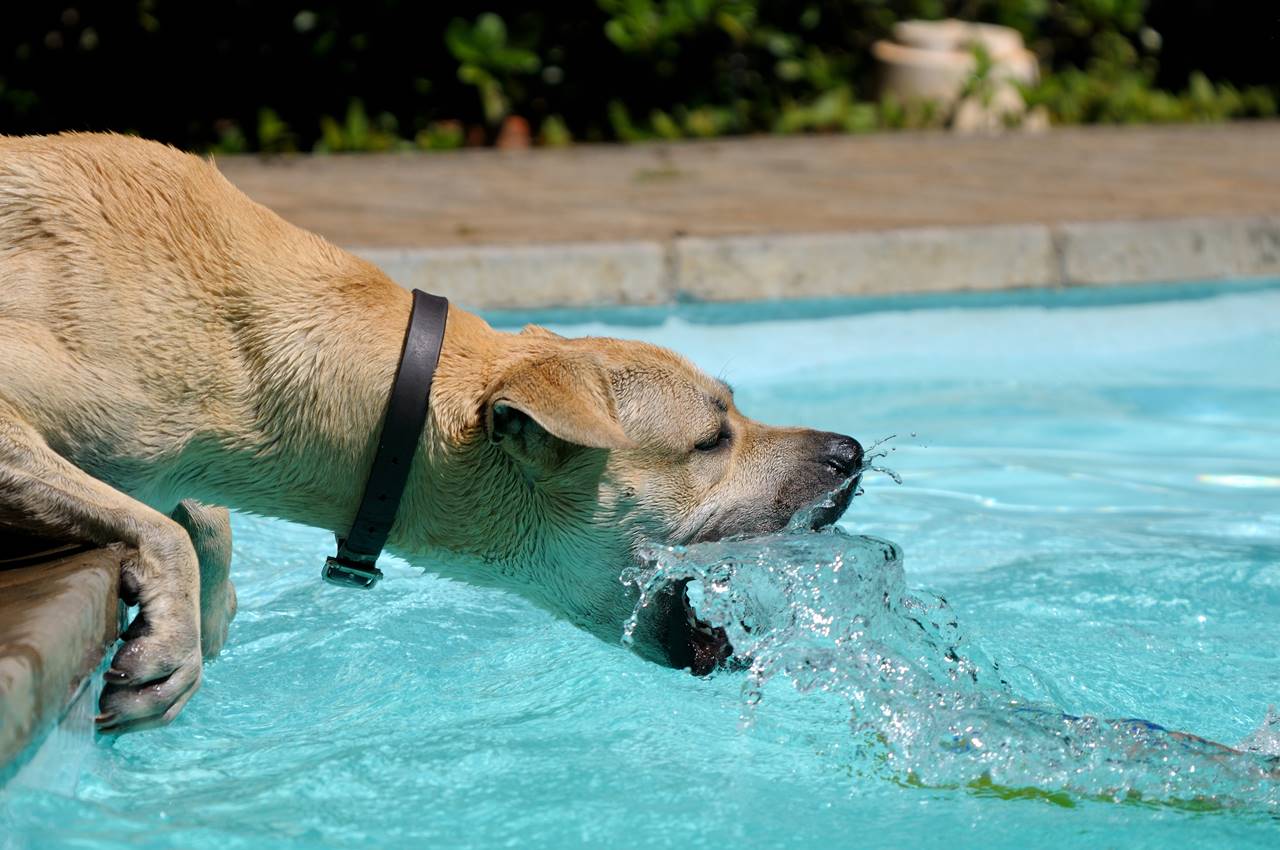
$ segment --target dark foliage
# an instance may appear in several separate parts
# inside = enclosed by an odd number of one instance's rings
[[[1126,0],[562,0],[539,9],[506,0],[478,4],[369,0],[354,2],[138,0],[30,0],[6,5],[0,36],[0,129],[11,134],[77,129],[134,132],[195,148],[286,150],[386,149],[414,144],[427,149],[493,141],[504,116],[521,115],[545,142],[822,129],[865,129],[912,124],[912,113],[869,102],[874,86],[868,46],[901,18],[957,16],[1019,27],[1051,73],[1032,100],[1046,105],[1058,120],[1204,120],[1272,112],[1279,75],[1276,8],[1206,0]],[[1243,93],[1220,83],[1259,84],[1267,89]],[[1191,72],[1204,68],[1215,83]]]

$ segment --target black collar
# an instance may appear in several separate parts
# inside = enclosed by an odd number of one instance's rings
[[[438,364],[448,313],[448,299],[413,290],[413,306],[397,372],[393,384],[377,447],[361,501],[350,531],[345,538],[338,536],[336,556],[327,559],[321,575],[327,582],[346,587],[370,588],[383,576],[376,564],[394,521],[416,448],[426,420],[433,377]]]

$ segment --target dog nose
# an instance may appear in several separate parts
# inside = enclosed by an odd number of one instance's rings
[[[845,435],[835,434],[830,434],[826,442],[823,459],[826,464],[843,476],[850,476],[857,472],[861,469],[863,458],[863,447],[853,438]]]

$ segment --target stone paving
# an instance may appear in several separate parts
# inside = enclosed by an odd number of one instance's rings
[[[220,158],[218,165],[242,189],[298,225],[312,229],[345,246],[406,248],[456,245],[598,241],[661,241],[684,236],[713,236],[1013,224],[1280,214],[1280,122],[1195,127],[1062,129],[1042,134],[981,137],[920,133],[811,137],[770,137],[719,141],[519,151],[466,150],[452,153],[320,157]]]
[[[1280,276],[1280,121],[1248,124],[1146,128],[1079,128],[989,137],[920,133],[751,139],[521,151],[466,150],[452,153],[219,159],[219,165],[234,183],[288,219],[372,258],[403,284],[439,291],[468,306],[515,308],[665,302],[677,299],[735,300],[1271,276]]]

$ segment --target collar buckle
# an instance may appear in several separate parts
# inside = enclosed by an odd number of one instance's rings
[[[350,560],[339,555],[328,557],[322,571],[322,578],[328,583],[343,587],[366,589],[371,589],[383,577],[383,573],[371,562],[364,563]]]

